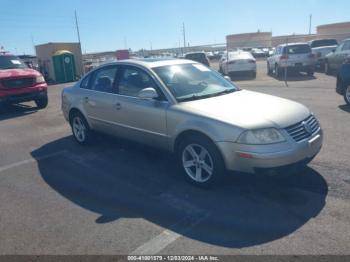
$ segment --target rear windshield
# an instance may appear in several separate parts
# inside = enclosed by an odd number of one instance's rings
[[[312,41],[311,46],[311,48],[315,48],[325,46],[334,46],[338,45],[337,41],[334,39],[325,39],[323,40],[318,40]]]
[[[309,45],[305,44],[301,45],[291,45],[284,48],[284,54],[302,54],[311,53],[311,49]]]
[[[25,68],[27,67],[18,57],[10,55],[3,55],[5,56],[0,55],[0,70],[11,69]]]
[[[187,54],[185,57],[188,59],[203,59],[205,58],[205,54],[201,53],[198,53],[194,54]]]

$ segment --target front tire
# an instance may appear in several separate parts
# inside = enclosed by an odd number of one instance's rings
[[[43,109],[47,107],[48,105],[48,97],[46,96],[35,100],[35,102],[37,106],[39,109]]]
[[[206,188],[212,186],[217,183],[221,180],[225,172],[225,167],[223,159],[219,151],[214,143],[204,136],[197,135],[187,137],[180,143],[177,154],[178,162],[181,167],[184,174],[187,180],[192,184],[199,187]]]
[[[92,132],[85,118],[81,113],[77,112],[76,112],[72,114],[70,121],[71,126],[73,135],[76,141],[81,145],[87,145],[91,142],[92,138]]]

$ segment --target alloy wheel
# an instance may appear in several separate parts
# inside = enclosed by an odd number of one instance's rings
[[[194,181],[198,183],[203,183],[209,180],[212,176],[214,172],[214,164],[211,156],[207,150],[203,146],[196,144],[190,144],[183,150],[182,157],[182,161],[183,167],[189,177]]]
[[[81,117],[77,116],[73,118],[73,131],[74,135],[79,142],[84,142],[86,138],[86,127]]]

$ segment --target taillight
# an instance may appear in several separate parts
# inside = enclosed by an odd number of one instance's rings
[[[307,56],[311,59],[314,59],[315,57],[315,55],[314,54],[310,54]]]
[[[287,55],[282,55],[281,57],[280,55],[280,60],[286,60],[290,57]]]

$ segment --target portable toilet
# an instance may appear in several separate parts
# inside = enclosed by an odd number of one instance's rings
[[[58,83],[72,82],[76,80],[76,74],[75,61],[73,53],[69,51],[65,50],[56,51],[52,58],[53,59],[53,63],[55,75],[55,81]]]

